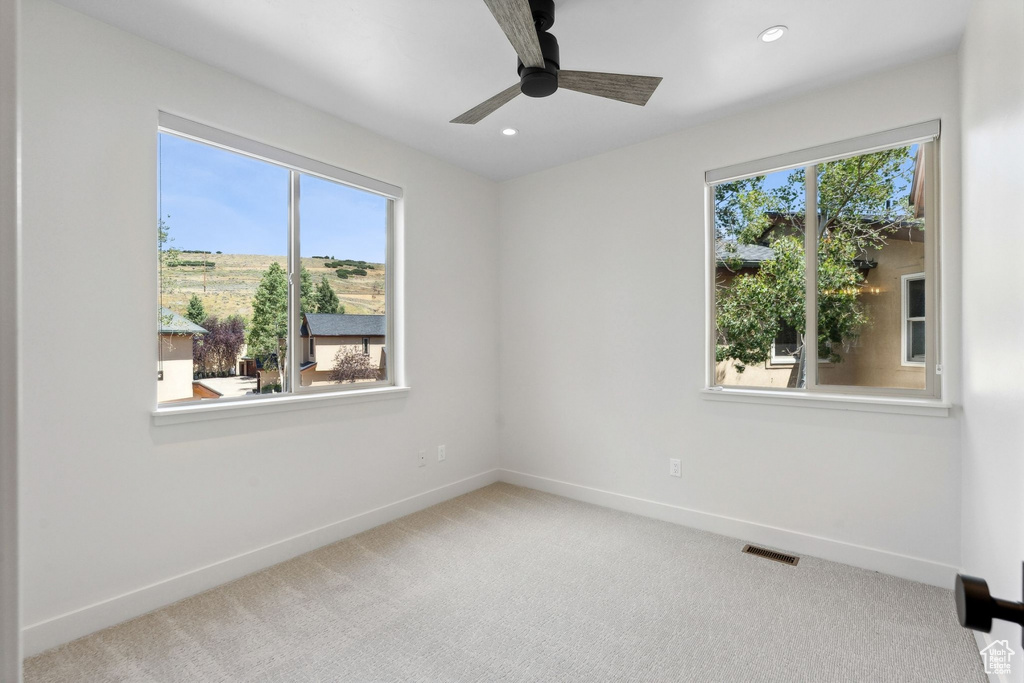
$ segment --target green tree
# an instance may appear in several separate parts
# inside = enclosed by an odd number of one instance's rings
[[[301,265],[300,272],[300,313],[315,312],[314,291],[311,275],[305,267]]]
[[[185,317],[196,325],[202,325],[202,323],[207,317],[204,306],[200,298],[195,294],[193,294],[189,301]]]
[[[764,244],[772,249],[774,258],[763,261],[755,274],[738,274],[729,285],[719,285],[716,293],[718,338],[716,360],[735,359],[738,372],[747,366],[769,360],[773,341],[785,325],[798,331],[798,386],[806,386],[804,331],[806,326],[803,189],[806,169],[793,170],[781,186],[766,191],[763,176],[715,186],[715,238],[725,267],[737,269],[736,246],[742,244]],[[820,164],[817,168],[818,194],[818,356],[833,362],[841,362],[840,348],[854,340],[867,319],[858,289],[864,278],[855,262],[884,247],[888,233],[911,222],[914,214],[907,197],[893,201],[911,181],[910,148],[899,148]]]
[[[247,338],[250,353],[261,360],[266,368],[279,370],[284,385],[287,364],[286,360],[287,312],[288,287],[285,270],[276,262],[272,262],[263,275],[253,300],[253,314]]]
[[[175,239],[170,236],[170,227],[163,219],[158,219],[158,257],[160,296],[160,306],[158,306],[158,317],[160,317],[161,325],[167,325],[170,321],[170,316],[164,316],[160,309],[162,305],[164,295],[173,292],[173,281],[171,275],[171,269],[177,266],[180,261],[181,251],[171,246]]]
[[[314,296],[313,307],[315,313],[335,313],[339,312],[339,299],[331,287],[327,279],[326,275],[322,275]],[[344,312],[342,308],[341,312]]]

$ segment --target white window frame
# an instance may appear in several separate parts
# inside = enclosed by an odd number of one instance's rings
[[[925,361],[919,361],[911,359],[909,346],[911,339],[909,329],[909,322],[925,322],[926,350],[928,333],[927,302],[928,291],[926,275],[924,272],[901,275],[901,344],[900,353],[901,365],[912,367],[925,367]],[[924,317],[909,318],[909,282],[920,280],[925,280],[925,301],[926,313]]]
[[[790,355],[781,355],[777,354],[775,342],[773,340],[771,348],[770,364],[775,365],[791,365],[797,362],[796,356]]]
[[[300,379],[301,353],[292,352],[287,355],[286,384],[281,393],[270,396],[247,396],[178,404],[158,405],[152,412],[156,424],[170,424],[238,415],[256,414],[271,411],[296,409],[311,401],[321,402],[336,399],[350,401],[376,400],[407,393],[402,362],[402,342],[401,253],[401,213],[404,192],[401,187],[161,111],[158,117],[158,133],[169,134],[219,148],[289,170],[289,216],[287,265],[289,314],[287,343],[289,349],[301,349],[300,290],[298,274],[301,268],[300,249],[300,179],[303,174],[320,178],[387,198],[385,289],[385,351],[388,362],[386,379],[371,382],[312,387],[303,387]]]
[[[943,402],[941,377],[939,248],[940,234],[938,162],[940,122],[935,120],[713,170],[705,173],[706,262],[706,369],[704,397],[713,400],[738,400],[742,402],[795,404],[829,408],[874,410],[948,416],[949,405]],[[816,209],[817,188],[816,165],[831,161],[914,144],[923,145],[925,180],[925,213],[928,223],[925,235],[926,331],[925,390],[831,385],[819,385],[818,380],[819,361],[816,344],[805,344],[807,375],[806,388],[721,386],[716,383],[716,269],[714,189],[718,184],[800,167],[806,167],[806,194],[808,205]],[[816,211],[810,210],[805,228],[806,280],[806,303],[808,338],[815,338],[817,326],[817,283]]]

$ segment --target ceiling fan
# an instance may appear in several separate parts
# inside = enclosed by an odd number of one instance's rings
[[[475,124],[522,93],[531,97],[547,97],[562,88],[637,105],[644,106],[663,78],[598,72],[561,70],[557,38],[548,32],[554,22],[554,0],[484,0],[518,55],[519,82],[453,119],[450,123]]]

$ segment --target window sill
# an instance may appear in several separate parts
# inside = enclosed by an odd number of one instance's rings
[[[824,409],[928,416],[945,417],[949,415],[952,406],[939,400],[896,397],[866,396],[845,394],[811,393],[802,393],[774,390],[740,389],[717,387],[701,389],[702,396],[705,400],[772,405],[785,405]]]
[[[218,402],[194,403],[187,405],[159,407],[152,412],[153,424],[159,426],[247,416],[263,415],[305,409],[391,399],[402,398],[411,391],[409,387],[388,386],[369,389],[314,394],[279,396],[247,400],[237,400]]]

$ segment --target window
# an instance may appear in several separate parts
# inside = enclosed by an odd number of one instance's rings
[[[395,385],[392,303],[395,202],[401,195],[400,188],[161,112],[159,134],[158,252],[159,274],[158,331],[158,406],[193,402],[256,401],[270,395],[293,395]],[[365,337],[363,358],[353,366],[350,339],[373,329],[373,354]]]
[[[903,338],[901,346],[902,354],[902,364],[922,366],[925,362],[926,354],[926,336],[925,331],[926,309],[925,300],[926,296],[925,277],[923,273],[902,276],[902,300]]]
[[[924,323],[936,320],[937,222],[934,192],[937,121],[707,173],[709,240],[712,245],[708,386],[735,389],[775,389],[801,393],[821,392],[916,397],[939,397],[937,325]]]
[[[799,334],[795,328],[784,320],[779,321],[779,331],[776,335],[772,345],[771,356],[771,362],[775,364],[789,364],[797,362],[800,345]]]
[[[362,338],[362,352],[365,356],[370,354],[370,345],[369,347],[370,342],[369,338]]]

